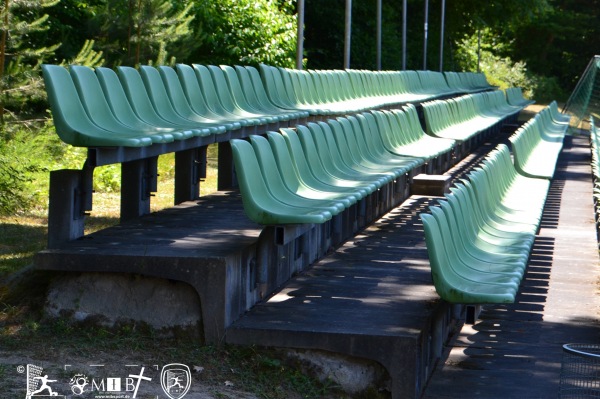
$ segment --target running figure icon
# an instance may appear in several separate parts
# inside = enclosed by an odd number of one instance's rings
[[[57,382],[57,380],[49,380],[49,379],[48,375],[46,375],[42,376],[34,377],[35,380],[40,380],[41,384],[39,388],[35,391],[31,393],[31,396],[35,396],[37,394],[42,392],[47,389],[50,396],[55,396],[59,395],[55,392],[53,392],[51,388],[48,384],[50,382]]]

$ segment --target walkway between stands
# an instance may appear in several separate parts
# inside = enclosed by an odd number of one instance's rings
[[[485,305],[477,323],[473,326],[465,325],[449,347],[433,375],[423,395],[423,399],[446,398],[550,398],[558,396],[563,343],[600,343],[600,271],[597,240],[594,223],[589,141],[587,137],[573,137],[572,145],[564,148],[558,163],[556,175],[552,184],[541,227],[526,274],[514,305]]]

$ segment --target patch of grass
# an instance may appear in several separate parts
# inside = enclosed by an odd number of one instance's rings
[[[30,264],[34,254],[46,247],[47,233],[47,219],[42,217],[32,216],[22,216],[16,217],[13,216],[9,217],[0,217],[0,280]]]

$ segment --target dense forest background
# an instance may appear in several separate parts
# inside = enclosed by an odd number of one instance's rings
[[[172,65],[176,63],[271,65],[294,67],[296,55],[296,1],[287,0],[2,0],[0,5],[2,25],[0,32],[0,214],[13,214],[44,205],[47,189],[39,184],[39,176],[47,176],[47,170],[69,167],[80,167],[83,154],[80,149],[68,148],[54,135],[39,66],[44,63],[115,67],[119,65]],[[503,87],[521,86],[527,95],[541,102],[553,99],[565,101],[591,57],[600,51],[600,0],[446,0],[443,70],[486,72],[489,82]],[[343,68],[345,0],[306,0],[304,66],[311,69]],[[376,0],[354,0],[352,13],[351,68],[376,69]],[[383,38],[382,69],[402,69],[402,0],[383,0]],[[425,0],[407,0],[407,69],[423,69],[423,52]],[[429,0],[427,69],[439,70],[441,0]],[[114,186],[108,172],[106,187]]]

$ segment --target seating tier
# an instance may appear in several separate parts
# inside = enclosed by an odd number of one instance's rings
[[[541,221],[542,213],[550,184],[549,180],[531,178],[519,174],[512,163],[509,148],[501,144],[482,162],[481,166],[473,170],[463,182],[458,184],[439,206],[430,208],[431,214],[421,214],[431,265],[434,284],[439,295],[447,302],[465,304],[507,303],[513,302],[525,270],[530,252]]]

